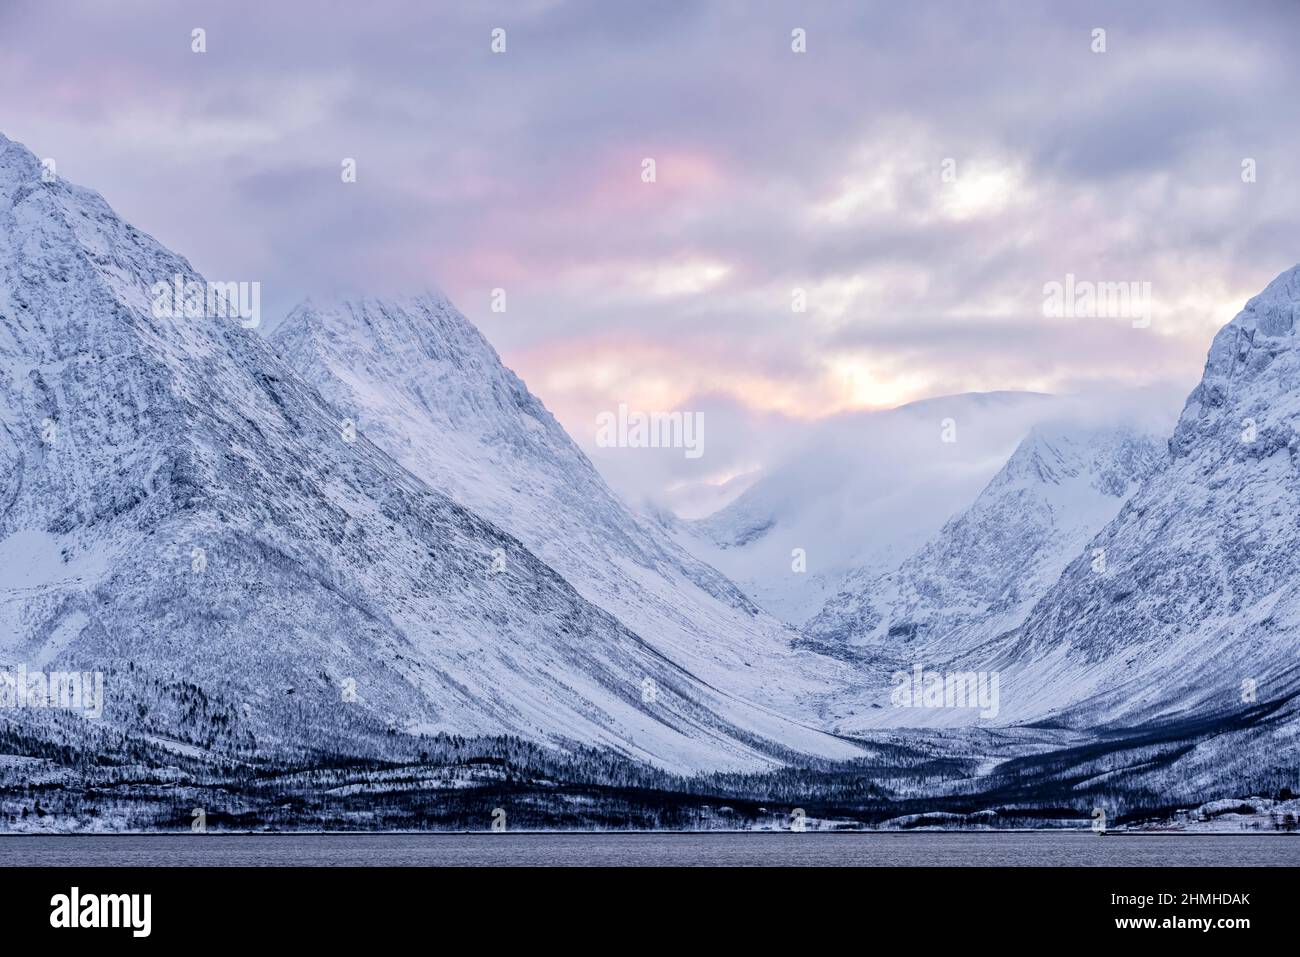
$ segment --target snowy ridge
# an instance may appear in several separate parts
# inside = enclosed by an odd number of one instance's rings
[[[661,653],[715,687],[776,708],[800,720],[814,720],[813,696],[847,677],[843,665],[792,647],[796,633],[755,607],[729,580],[685,551],[656,525],[638,518],[617,498],[562,427],[499,358],[475,327],[442,296],[427,294],[403,299],[303,303],[277,329],[272,339],[281,356],[372,440],[419,477],[520,540],[568,580],[584,598],[609,612]]]
[[[158,281],[202,281],[187,262],[119,219],[98,195],[59,181],[42,183],[38,161],[23,147],[0,137],[0,554],[11,555],[39,541],[40,567],[0,581],[0,663],[37,662],[108,672],[104,720],[127,735],[156,737],[265,760],[320,754],[368,754],[375,739],[402,732],[513,734],[545,742],[581,741],[675,769],[764,766],[785,748],[832,755],[851,755],[856,749],[704,684],[591,603],[520,542],[411,474],[364,436],[350,442],[334,408],[278,358],[260,337],[229,320],[161,318],[152,315],[150,289]],[[503,569],[491,570],[497,549],[510,556]],[[657,687],[653,704],[642,699],[647,678]]]
[[[1280,275],[1214,337],[1201,383],[1191,393],[1170,442],[1171,460],[1155,480],[1145,483],[1092,544],[1107,551],[1106,571],[1097,573],[1083,555],[1070,564],[1020,627],[981,652],[1017,670],[1015,706],[1075,724],[1184,718],[1193,715],[1236,715],[1278,705],[1291,721],[1278,725],[1268,746],[1296,755],[1294,697],[1300,685],[1294,638],[1300,628],[1300,437],[1300,344],[1295,335],[1300,307],[1300,266]]]
[[[897,569],[882,576],[850,574],[843,589],[807,627],[808,634],[826,647],[872,648],[882,655],[939,663],[1021,624],[1033,604],[1141,484],[1158,469],[1166,457],[1165,442],[1127,426],[1101,427],[1072,422],[1036,426],[974,502]]]
[[[735,581],[762,607],[801,628],[838,592],[846,575],[856,571],[877,575],[894,569],[978,494],[1033,424],[1060,412],[1061,399],[1034,393],[1006,392],[947,396],[916,402],[886,411],[845,415],[808,426],[808,438],[784,461],[776,464],[731,504],[704,519],[676,524],[676,535],[683,545]],[[805,553],[807,572],[792,573],[792,551],[797,548]],[[954,422],[953,441],[944,441],[945,422]]]

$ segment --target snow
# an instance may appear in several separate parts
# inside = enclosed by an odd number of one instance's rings
[[[512,734],[553,745],[586,742],[675,770],[771,767],[789,750],[847,758],[859,749],[800,720],[796,700],[814,685],[778,622],[740,627],[754,613],[735,586],[685,554],[628,528],[609,502],[588,503],[600,480],[578,455],[539,497],[527,494],[532,473],[492,470],[526,455],[567,454],[571,443],[466,322],[423,312],[427,337],[397,316],[388,332],[414,335],[429,351],[414,387],[430,400],[392,413],[430,415],[449,443],[443,450],[466,467],[458,485],[437,474],[416,475],[369,439],[367,415],[358,411],[360,437],[346,441],[337,410],[277,356],[264,339],[232,321],[153,316],[149,289],[160,280],[202,281],[187,262],[119,219],[99,196],[61,181],[44,183],[35,156],[5,139],[0,142],[0,438],[0,542],[7,548],[0,602],[7,652],[26,661],[55,659],[77,670],[117,670],[107,685],[105,725],[134,735],[144,713],[149,735],[193,740],[172,730],[196,694],[230,724],[219,726],[230,741],[252,741],[265,760],[291,760],[325,746],[366,755],[389,728],[442,727],[464,734]],[[589,595],[602,588],[630,593],[625,619],[663,618],[653,643],[589,598],[502,524],[537,535],[541,527],[514,518],[548,506],[546,495],[568,504],[570,570]],[[446,425],[490,410],[488,400],[520,412],[475,439],[498,456],[476,459]],[[753,703],[720,682],[727,673],[742,676],[745,689],[773,688]],[[605,509],[600,535],[579,536],[581,522]],[[469,488],[491,519],[449,496]],[[399,336],[384,343],[395,362],[409,357]],[[703,613],[673,612],[678,590]],[[763,661],[790,666],[786,681],[757,666]],[[497,550],[508,557],[499,575],[487,571]],[[646,678],[658,688],[654,702],[641,700]],[[41,437],[46,419],[59,425],[53,442]],[[419,419],[407,419],[413,439],[424,440]],[[339,686],[355,683],[356,700],[345,700]],[[201,570],[191,562],[195,547],[207,555]]]
[[[685,547],[732,578],[761,606],[798,627],[807,624],[843,587],[847,575],[867,579],[893,571],[953,518],[969,506],[1034,426],[1067,419],[1087,423],[1127,416],[1138,429],[1167,428],[1170,399],[1158,390],[1117,390],[1109,395],[1054,396],[1013,392],[960,394],[924,400],[885,411],[842,415],[808,424],[805,439],[733,502],[705,519],[689,522],[661,518]],[[792,572],[792,551],[798,547],[806,556],[807,572]]]
[[[1132,758],[1079,759],[1088,780],[1181,796],[1236,794],[1239,780],[1272,780],[1298,763],[1300,516],[1300,266],[1283,274],[1215,336],[1204,373],[1166,444],[1137,411],[1126,422],[1078,420],[1080,401],[1020,394],[954,396],[811,426],[805,445],[706,520],[634,515],[474,327],[440,294],[303,303],[267,340],[229,320],[153,316],[149,289],[160,280],[202,281],[188,262],[121,220],[99,195],[59,180],[47,183],[33,154],[0,136],[0,654],[6,660],[110,672],[101,733],[192,761],[214,753],[288,764],[324,754],[377,755],[391,735],[433,730],[517,737],[561,748],[583,743],[677,772],[769,769],[795,757],[853,758],[871,747],[838,735],[870,732],[897,742],[911,723],[942,727],[978,712],[888,708],[888,673],[901,662],[1002,675],[996,725],[932,733],[1004,736],[1008,753],[1165,733],[1127,746]],[[50,715],[21,716],[32,735],[52,729]],[[981,774],[997,777],[998,766],[972,743]],[[793,549],[806,551],[807,572],[792,569]]]
[[[40,529],[18,529],[0,541],[0,589],[28,589],[70,582],[79,582],[96,578],[107,570],[108,562],[103,553],[83,552],[75,558],[70,557],[65,539]]]
[[[1130,495],[1164,463],[1164,440],[1124,425],[1101,427],[1064,420],[1035,426],[972,504],[895,570],[873,577],[870,568],[849,574],[839,594],[809,623],[808,632],[824,643],[842,642],[908,661],[943,662],[1016,626],[1071,560],[1083,554],[1092,537],[1116,515]]]
[[[341,416],[356,420],[363,434],[420,478],[512,536],[552,567],[587,600],[607,611],[659,653],[719,691],[768,707],[798,723],[783,731],[778,718],[753,711],[746,716],[756,730],[783,737],[801,748],[847,757],[853,750],[799,726],[816,720],[815,695],[830,685],[850,680],[842,664],[791,647],[796,633],[754,607],[732,583],[680,547],[663,529],[638,517],[617,497],[542,403],[503,364],[479,332],[441,295],[427,294],[401,299],[310,300],[295,308],[271,338],[282,357],[329,399]]]

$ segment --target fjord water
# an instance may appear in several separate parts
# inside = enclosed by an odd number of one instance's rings
[[[639,833],[162,835],[0,836],[0,866],[694,866],[1283,866],[1300,866],[1300,835],[1093,834],[1038,831],[985,833]]]

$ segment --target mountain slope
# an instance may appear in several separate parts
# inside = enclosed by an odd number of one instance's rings
[[[871,648],[883,654],[936,664],[1019,625],[1071,560],[1084,553],[1090,539],[1112,519],[1135,489],[1158,469],[1166,455],[1163,441],[1127,426],[1109,427],[1065,422],[1036,426],[969,508],[953,519],[896,570],[882,576],[850,575],[842,591],[808,624],[807,633],[827,647]]]
[[[394,734],[429,732],[512,734],[554,743],[576,739],[676,769],[764,764],[787,748],[844,756],[855,749],[717,691],[673,663],[580,594],[517,540],[413,476],[362,435],[353,441],[333,408],[277,358],[261,338],[227,319],[154,316],[150,289],[156,282],[202,281],[187,262],[119,219],[98,195],[60,181],[42,183],[39,164],[28,150],[0,136],[0,557],[0,663],[107,671],[105,721],[137,740],[161,738],[262,762],[370,752]],[[2,716],[30,729],[47,726],[48,713],[28,710]],[[656,683],[653,701],[643,700],[644,680]],[[497,550],[509,560],[494,572]]]
[[[1019,628],[980,652],[1017,670],[1016,707],[1075,724],[1238,713],[1256,704],[1292,702],[1300,683],[1300,664],[1294,655],[1300,627],[1300,345],[1295,331],[1300,312],[1300,266],[1281,274],[1214,337],[1201,381],[1190,395],[1170,441],[1171,459],[1156,481],[1146,483],[1092,544],[1107,551],[1106,571],[1095,572],[1084,555],[1072,562]]]
[[[795,633],[756,608],[731,582],[626,508],[551,414],[500,359],[478,330],[441,295],[427,294],[403,299],[306,302],[293,311],[271,337],[280,355],[368,437],[420,478],[510,533],[564,576],[587,600],[605,609],[656,649],[713,686],[767,704],[801,720],[813,717],[813,698],[846,677],[842,664],[791,648]]]
[[[849,414],[809,425],[805,440],[728,506],[700,521],[671,523],[682,545],[730,577],[761,606],[798,627],[807,623],[836,593],[847,574],[859,570],[876,576],[896,567],[978,494],[1032,425],[1060,409],[1060,398],[1030,393],[991,393],[939,397],[880,412]],[[793,550],[802,549],[807,571],[792,572]]]

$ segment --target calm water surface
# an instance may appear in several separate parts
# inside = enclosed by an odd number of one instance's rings
[[[1300,835],[1109,835],[1103,838],[1089,833],[927,833],[833,833],[411,834],[0,836],[0,866],[509,866],[532,865],[565,866],[1034,866],[1300,866]]]

